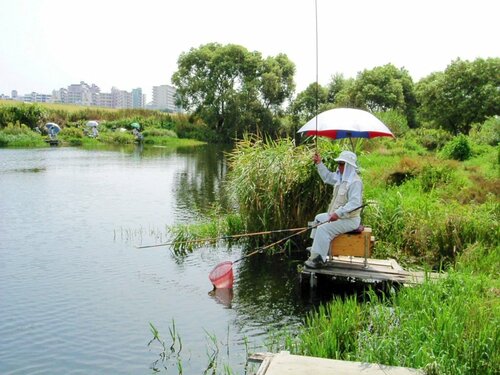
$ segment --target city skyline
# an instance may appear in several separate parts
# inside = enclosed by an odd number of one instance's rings
[[[114,90],[127,91],[127,89],[123,89],[114,84],[109,91],[103,90],[100,85],[95,82],[88,83],[82,80],[78,82],[74,82],[67,85],[65,87],[55,88],[52,89],[47,92],[38,92],[34,90],[29,90],[26,92],[21,92],[15,88],[7,92],[0,92],[0,97],[6,97],[13,98],[12,92],[16,91],[17,97],[26,96],[34,93],[36,94],[47,95],[51,96],[53,93],[62,89],[65,89],[72,85],[77,85],[82,83],[86,83],[90,85],[94,85],[98,87],[101,92],[110,92]],[[167,84],[159,84],[151,87],[151,93],[144,93],[146,96],[146,105],[150,101],[152,101],[154,87],[162,86]],[[142,87],[135,87],[129,89],[131,93],[136,89],[142,89]],[[169,84],[168,86],[174,86]]]
[[[176,105],[176,87],[169,85],[161,85],[153,86],[150,103],[146,101],[146,95],[142,93],[142,88],[134,88],[129,92],[125,90],[121,90],[114,86],[111,88],[111,92],[103,92],[100,87],[94,83],[89,84],[83,81],[77,84],[72,84],[57,90],[52,90],[51,94],[33,92],[20,95],[16,90],[12,90],[10,96],[0,93],[0,99],[4,99],[34,103],[55,103],[114,108],[143,108],[165,110],[172,112],[182,112],[182,109]]]
[[[497,38],[496,19],[500,5],[488,0],[456,0],[406,2],[404,7],[396,0],[338,2],[326,0],[317,0],[318,16],[318,59],[316,53],[315,0],[285,2],[277,0],[220,0],[216,3],[199,0],[176,2],[145,0],[139,3],[127,0],[87,1],[39,0],[6,1],[0,14],[0,93],[8,95],[13,88],[21,92],[48,92],[73,82],[98,82],[101,87],[141,88],[150,96],[153,86],[159,83],[171,84],[170,80],[177,67],[177,59],[183,53],[207,43],[239,44],[251,51],[259,51],[264,58],[284,52],[296,66],[295,80],[298,93],[317,80],[325,86],[334,74],[342,74],[347,78],[353,78],[361,71],[390,63],[399,68],[405,68],[416,81],[436,71],[443,71],[454,59],[470,60],[500,56]]]

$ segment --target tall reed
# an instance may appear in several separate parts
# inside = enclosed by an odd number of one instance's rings
[[[296,146],[291,139],[263,140],[247,136],[237,143],[236,147],[229,157],[231,168],[228,178],[228,191],[237,203],[239,213],[243,219],[248,230],[253,231],[268,229],[288,228],[306,225],[308,220],[312,220],[320,210],[325,210],[329,197],[326,186],[321,183],[312,161],[313,150],[306,146]]]

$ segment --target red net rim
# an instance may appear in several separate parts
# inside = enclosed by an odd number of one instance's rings
[[[231,261],[227,261],[217,265],[210,273],[209,275],[209,279],[213,282],[215,282],[220,279],[224,277],[232,272],[232,263]]]

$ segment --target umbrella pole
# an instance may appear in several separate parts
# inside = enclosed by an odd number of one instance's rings
[[[351,145],[352,152],[355,152],[355,147],[354,142],[352,138],[353,137],[349,137],[349,138]]]

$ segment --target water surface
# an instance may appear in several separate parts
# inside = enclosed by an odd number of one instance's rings
[[[253,257],[237,263],[235,289],[212,294],[208,274],[218,262],[237,259],[242,255],[239,248],[202,248],[184,258],[175,258],[167,247],[138,250],[136,245],[166,241],[165,226],[178,223],[193,222],[203,217],[210,205],[219,198],[221,184],[227,169],[222,150],[206,146],[188,149],[152,148],[148,149],[86,150],[75,148],[0,150],[0,374],[113,374],[150,374],[156,365],[163,373],[177,373],[178,362],[186,374],[200,374],[206,369],[213,354],[218,351],[218,373],[223,373],[221,365],[228,364],[236,374],[243,373],[247,351],[267,351],[264,343],[271,329],[299,325],[312,302],[301,293],[294,266],[286,257]],[[156,327],[168,348],[173,343],[171,332],[178,338],[171,352],[165,353],[157,341],[148,346],[152,337],[150,322]]]

